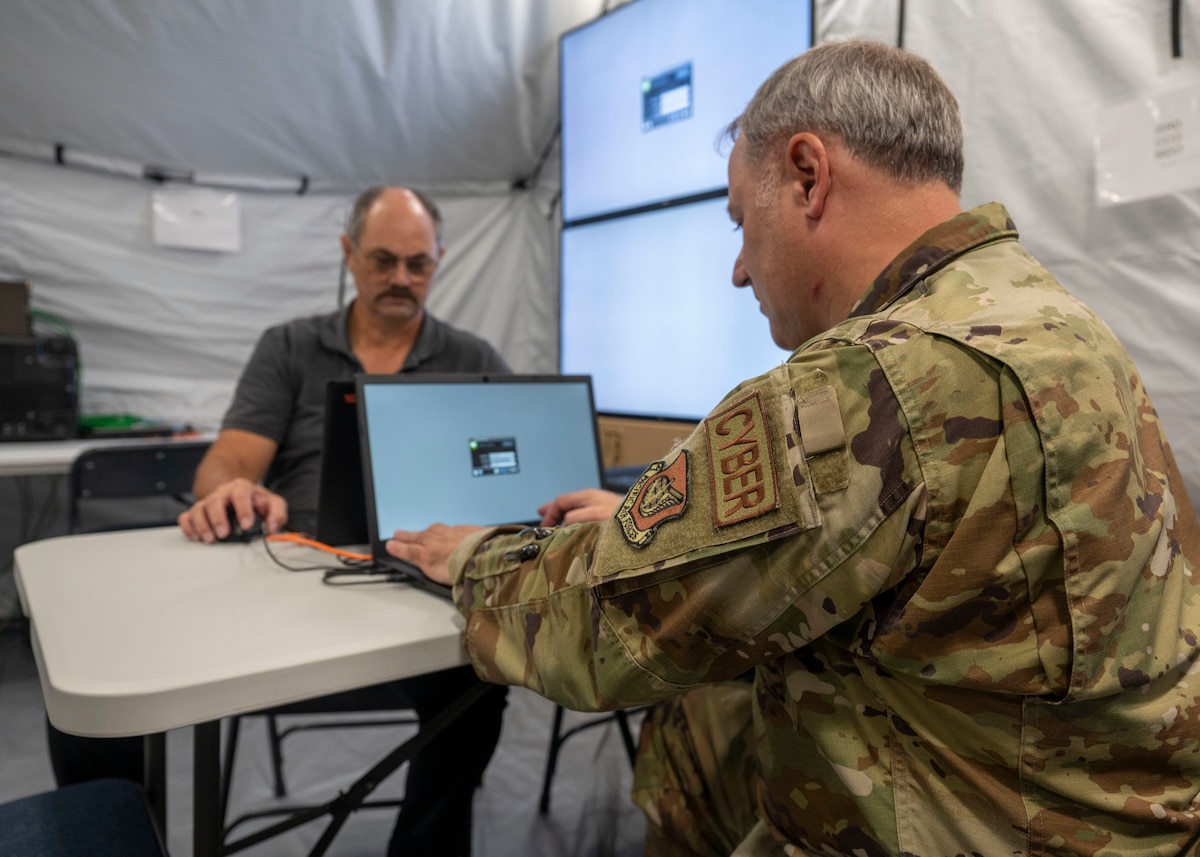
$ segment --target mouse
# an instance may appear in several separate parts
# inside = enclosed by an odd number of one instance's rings
[[[242,527],[232,506],[227,507],[229,533],[216,541],[223,543],[245,543],[262,534],[262,526],[260,518],[256,515],[253,525],[247,529]]]

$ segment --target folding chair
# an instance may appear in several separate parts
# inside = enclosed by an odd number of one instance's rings
[[[294,815],[312,807],[287,806],[246,813],[228,821],[228,805],[242,721],[248,717],[262,717],[265,722],[271,762],[274,795],[278,798],[287,797],[288,791],[284,771],[283,740],[300,731],[369,727],[419,726],[420,721],[411,710],[389,700],[387,685],[357,690],[231,717],[225,737],[221,773],[222,817],[225,821],[224,838],[228,842],[234,830],[249,821],[280,815]],[[281,726],[282,718],[335,714],[359,714],[351,719],[305,719],[287,726]],[[401,800],[378,799],[361,802],[360,808],[399,807]],[[367,712],[409,712],[404,716],[373,718],[361,716]]]
[[[563,743],[574,734],[615,721],[620,732],[626,752],[632,768],[636,764],[637,744],[634,740],[628,720],[629,715],[645,711],[645,707],[626,710],[621,710],[591,719],[564,732],[562,728],[565,710],[563,706],[556,704],[542,789],[539,801],[539,811],[542,815],[548,812],[550,803],[550,792],[560,750]]]
[[[75,459],[70,474],[68,523],[70,532],[76,533],[157,526],[173,524],[178,514],[190,505],[192,484],[196,469],[211,443],[207,440],[181,440],[93,447],[84,451]]]

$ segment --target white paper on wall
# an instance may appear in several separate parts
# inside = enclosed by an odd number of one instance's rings
[[[1200,88],[1194,87],[1145,97],[1128,103],[1102,109],[1100,113],[1096,133],[1096,197],[1098,205],[1105,207],[1161,196],[1200,187]]]
[[[240,204],[236,192],[193,187],[166,185],[152,192],[152,235],[154,243],[161,246],[237,253],[240,249]]]

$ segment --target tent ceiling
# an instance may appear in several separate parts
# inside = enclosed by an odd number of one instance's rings
[[[530,173],[554,135],[557,113],[557,35],[601,13],[601,0],[269,0],[248,3],[226,0],[150,3],[135,0],[6,0],[0,18],[0,150],[18,144],[52,147],[182,171],[287,179],[307,176],[315,188],[355,188],[386,179],[441,187],[458,183],[509,183]]]

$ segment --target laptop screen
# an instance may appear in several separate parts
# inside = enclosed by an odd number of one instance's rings
[[[396,529],[421,530],[434,523],[492,525],[537,522],[537,507],[568,491],[601,487],[601,464],[590,376],[430,375],[361,375],[356,378],[368,516],[373,555],[382,556],[382,544]]]

